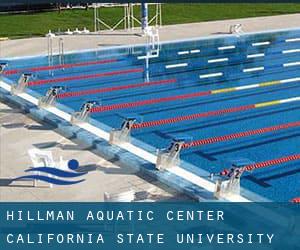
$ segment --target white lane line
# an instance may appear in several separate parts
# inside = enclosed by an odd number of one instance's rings
[[[200,53],[200,49],[196,49],[194,50],[190,50],[190,53],[194,54],[195,53]]]
[[[184,51],[180,51],[176,54],[181,55],[191,54],[200,53],[200,49],[196,49],[192,50],[188,51],[189,50]]]
[[[236,48],[233,44],[232,46],[228,46],[218,47],[218,50],[224,50],[235,49]]]
[[[271,43],[268,41],[264,42],[251,43],[253,44],[251,45],[255,47],[256,46],[263,46],[268,45]]]
[[[148,59],[152,58],[155,58],[160,57],[156,54],[154,55],[150,55],[138,56],[137,59],[140,60],[150,58]]]
[[[263,57],[266,55],[263,53],[256,53],[258,54],[253,54],[247,55],[247,58],[254,58]]]
[[[260,87],[260,84],[251,84],[253,85],[248,85],[237,87],[235,87],[235,90],[244,90],[254,88]]]
[[[166,65],[165,68],[168,69],[181,67],[185,67],[188,66],[188,63],[179,63],[181,64],[176,64]]]
[[[296,42],[300,41],[300,38],[294,38],[290,39],[286,39],[285,42]]]
[[[300,81],[300,77],[296,77],[298,78],[293,78],[281,80],[280,82],[282,83],[286,83]]]
[[[280,100],[280,103],[287,103],[296,101],[300,101],[300,97],[293,97],[295,98],[291,98]]]
[[[285,67],[297,66],[300,65],[300,61],[296,62],[286,63],[282,65]]]
[[[228,61],[228,58],[220,58],[218,59],[214,59],[208,60],[208,63],[215,63]]]
[[[189,51],[180,51],[176,54],[181,55],[189,54]]]
[[[221,72],[217,72],[219,73],[213,73],[209,74],[199,75],[200,78],[205,78],[216,77],[221,76],[224,74]]]
[[[300,52],[300,49],[293,49],[291,50],[284,50],[283,49],[282,54],[284,54],[296,53]]]
[[[264,70],[264,67],[256,67],[254,68],[249,68],[243,69],[244,74],[245,73],[250,72],[252,72]]]

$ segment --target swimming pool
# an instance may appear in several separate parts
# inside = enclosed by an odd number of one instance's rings
[[[64,55],[64,65],[59,55],[55,55],[50,65],[47,56],[5,59],[8,64],[3,73],[3,80],[9,84],[16,83],[22,74],[26,72],[32,73],[27,89],[36,99],[44,96],[51,87],[63,87],[56,98],[56,108],[70,114],[79,111],[83,104],[89,101],[96,101],[91,110],[89,123],[102,131],[103,138],[109,141],[108,134],[112,129],[120,128],[125,118],[133,117],[137,119],[131,126],[131,144],[136,146],[130,151],[139,154],[138,149],[142,149],[142,154],[151,153],[144,158],[153,163],[152,156],[157,154],[157,150],[168,148],[172,140],[180,138],[185,140],[180,151],[180,167],[169,171],[190,178],[189,173],[201,177],[201,181],[211,189],[209,173],[218,173],[234,163],[245,161],[248,165],[275,160],[274,165],[245,172],[241,178],[241,185],[244,190],[249,190],[248,198],[254,201],[258,196],[268,200],[287,201],[300,195],[300,112],[300,29],[293,29],[260,33],[246,34],[239,36],[230,35],[162,43],[159,49],[159,54],[150,54],[148,46],[142,45],[69,53]],[[287,159],[280,164],[275,164],[277,159]]]

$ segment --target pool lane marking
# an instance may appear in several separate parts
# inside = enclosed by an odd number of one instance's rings
[[[221,72],[217,72],[219,73],[215,73],[207,74],[199,75],[200,80],[201,79],[214,77],[218,77],[223,76],[223,73]]]
[[[188,65],[188,63],[180,63],[178,64],[174,64],[166,65],[165,68],[168,69],[176,68],[181,67],[187,67]]]
[[[176,54],[181,55],[185,55],[191,53],[188,51],[180,51]]]
[[[296,42],[300,41],[300,38],[294,38],[290,39],[286,39],[285,42]]]
[[[261,134],[274,132],[282,130],[291,128],[298,127],[300,126],[300,121],[295,121],[297,122],[293,122],[282,124],[277,125],[269,127],[260,128],[258,129],[245,131],[236,133],[219,136],[204,139],[196,140],[182,144],[182,148],[186,149],[186,148],[202,146],[204,145],[217,143],[227,141],[233,140],[245,137],[257,135]]]
[[[251,54],[247,55],[247,58],[254,58],[263,57],[266,55],[263,53],[259,53],[255,54]]]
[[[264,42],[260,42],[252,43],[252,46],[256,47],[257,46],[262,46],[269,45],[272,43],[270,41],[266,41]]]
[[[170,172],[180,177],[193,184],[210,192],[214,192],[214,183],[211,182],[197,175],[187,171],[179,167],[173,167],[165,172]],[[145,150],[130,143],[119,144],[119,147],[127,151],[144,159],[153,164],[156,164],[157,159],[156,155]],[[82,128],[95,135],[107,141],[109,140],[109,133],[103,130],[88,123],[84,123],[76,125]],[[68,122],[71,120],[71,115],[54,107],[47,110],[60,117]],[[24,99],[36,105],[38,104],[38,99],[25,93],[21,95],[17,95]],[[237,195],[237,196],[228,197],[227,200],[234,202],[249,202],[249,200],[241,196]],[[0,87],[8,91],[11,91],[11,85],[7,84],[0,80]]]
[[[297,53],[299,53],[300,51],[300,49],[294,49],[290,50],[283,50],[282,53],[283,54]]]
[[[196,49],[194,50],[190,50],[191,55],[192,54],[199,53],[202,51],[200,49]]]
[[[91,112],[93,113],[111,111],[111,110],[128,108],[132,108],[140,106],[156,104],[157,103],[173,101],[182,99],[197,98],[195,97],[207,96],[217,94],[225,93],[242,90],[263,87],[270,86],[278,84],[281,84],[293,82],[300,81],[300,77],[298,78],[293,78],[275,81],[265,82],[259,84],[255,84],[236,87],[219,89],[215,90],[204,91],[181,95],[172,96],[152,99],[138,101],[134,102],[122,103],[113,104],[109,105],[96,107],[92,108]]]
[[[214,63],[225,62],[229,60],[228,58],[220,58],[216,59],[212,59],[208,60],[208,63]]]
[[[52,79],[48,79],[42,80],[32,81],[28,83],[29,86],[33,86],[47,84],[52,83],[63,82],[67,81],[78,80],[87,79],[104,77],[109,76],[119,75],[126,74],[143,72],[143,69],[141,68],[133,68],[135,69],[122,70],[107,72],[100,73],[96,74],[80,75],[67,77],[56,78]]]
[[[247,68],[243,69],[244,74],[245,73],[252,72],[260,71],[264,70],[264,67],[255,67],[253,68]]]
[[[182,55],[193,54],[200,53],[201,50],[199,49],[195,49],[193,50],[189,50],[191,51],[185,50],[187,51],[181,51],[177,52],[178,55]]]
[[[80,91],[68,92],[62,93],[57,96],[57,98],[61,98],[76,97],[86,95],[101,93],[110,92],[121,90],[137,88],[150,86],[159,85],[176,83],[176,79],[168,79],[164,80],[154,81],[139,83],[126,85],[120,86],[109,87],[105,88],[89,89]]]
[[[283,67],[288,67],[295,66],[299,66],[300,65],[300,61],[296,62],[287,63],[283,64]]]
[[[293,102],[300,101],[300,95],[299,97],[289,98],[287,99],[277,100],[266,102],[235,107],[219,110],[210,111],[202,113],[197,113],[183,116],[179,116],[165,119],[155,120],[139,123],[133,124],[132,129],[140,129],[150,127],[160,126],[163,125],[192,120],[198,119],[206,117],[218,116],[220,115],[238,112],[256,109],[257,108],[261,108],[269,106],[279,105],[280,104]]]
[[[233,45],[230,46],[228,46],[218,47],[218,50],[225,50],[234,49],[237,47]]]
[[[7,70],[2,73],[5,75],[11,75],[24,72],[34,72],[50,70],[62,69],[71,68],[77,67],[94,65],[105,64],[116,62],[119,61],[116,59],[106,59],[108,60],[91,61],[76,63],[65,64],[63,65],[45,66],[38,67],[19,69],[15,69]]]
[[[160,56],[157,54],[150,54],[152,55],[148,55],[138,56],[137,59],[139,60],[146,59],[157,58]]]

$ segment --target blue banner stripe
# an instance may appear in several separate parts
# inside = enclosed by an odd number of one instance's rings
[[[58,185],[71,185],[80,183],[86,180],[84,180],[84,179],[76,181],[69,181],[58,179],[52,178],[47,176],[37,175],[29,175],[27,176],[22,176],[14,179],[11,181],[16,181],[24,179],[31,179],[38,180],[53,184]]]
[[[86,173],[79,173],[64,171],[56,168],[44,167],[39,167],[37,168],[33,168],[25,170],[25,172],[31,172],[36,171],[51,174],[56,176],[59,177],[71,178],[76,177],[82,176],[88,173],[84,172]]]

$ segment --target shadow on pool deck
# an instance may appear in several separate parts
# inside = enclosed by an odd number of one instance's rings
[[[13,179],[9,178],[0,178],[0,187],[6,187],[23,188],[45,188],[49,186],[41,186],[43,185],[35,186],[33,185],[33,181],[29,179],[27,180],[17,181],[13,181]],[[31,182],[31,184],[27,184],[26,182]],[[20,184],[17,184],[18,183]]]
[[[7,129],[25,128],[26,128],[30,130],[50,130],[54,128],[50,125],[44,125],[46,124],[40,125],[29,125],[23,122],[19,122],[15,123],[8,123],[2,124],[2,128],[3,127]]]

